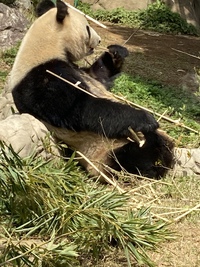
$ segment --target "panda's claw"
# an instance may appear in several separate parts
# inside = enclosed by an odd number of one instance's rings
[[[142,110],[139,110],[137,116],[138,114],[137,119],[134,119],[134,124],[135,124],[133,128],[136,132],[139,132],[146,133],[155,131],[158,127],[159,129],[159,124],[156,120],[153,115],[146,111]]]

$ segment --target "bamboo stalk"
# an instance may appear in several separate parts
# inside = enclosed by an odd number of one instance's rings
[[[158,122],[162,119],[163,115],[164,117],[167,112],[167,111],[166,109],[163,113],[164,114],[160,114],[162,115],[158,118],[157,122],[158,120]]]
[[[176,125],[184,128],[193,132],[197,133],[199,132],[187,126],[182,123],[181,124],[179,118],[178,120],[174,120],[168,117],[163,114],[161,114],[157,112],[155,112],[149,109],[137,104],[132,102],[128,100],[123,97],[119,96],[115,94],[114,95],[116,98],[126,102],[127,103],[131,105],[140,109],[142,109],[149,112],[149,113],[154,114],[160,117],[160,119],[164,119],[168,121],[169,122],[176,124]]]
[[[179,221],[181,219],[193,211],[198,210],[196,209],[200,208],[200,203],[198,204],[192,208],[181,215],[174,219],[175,222]]]
[[[97,97],[89,92],[78,86],[81,82],[79,81],[76,82],[76,84],[74,84],[60,76],[48,70],[46,70],[46,72],[60,79],[69,84],[82,91],[91,96],[95,98],[97,98]]]
[[[67,6],[76,11],[84,16],[85,16],[85,18],[89,20],[102,27],[103,28],[108,28],[103,24],[101,23],[89,16],[84,13],[73,6],[66,2],[64,2]]]
[[[83,154],[79,151],[77,151],[75,152],[79,155],[85,160],[104,178],[106,182],[114,186],[119,192],[119,193],[123,194],[121,193],[125,193],[125,192],[116,182],[112,180],[106,175],[101,171]]]
[[[139,144],[139,147],[142,147],[144,145],[146,140],[144,139],[140,140],[140,138],[139,137],[131,127],[128,127],[128,131],[129,130],[131,134],[133,139]]]
[[[142,185],[135,187],[137,188],[132,189],[128,192],[133,193],[138,192],[136,191],[143,189],[141,188],[149,187],[149,186],[157,183],[161,183],[160,182],[161,181],[157,180],[154,181],[149,184],[150,183]],[[164,184],[166,183],[162,183],[160,184]]]
[[[132,37],[133,36],[141,29],[141,26],[140,26],[128,37],[127,41],[126,39],[125,41],[122,45],[124,46],[128,41],[129,43],[129,41]]]
[[[173,48],[170,48],[175,51],[189,56],[197,59],[200,60],[200,57],[193,55],[183,51]]]

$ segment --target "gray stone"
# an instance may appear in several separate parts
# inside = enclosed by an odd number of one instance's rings
[[[16,153],[17,153],[22,157],[26,157],[32,155],[33,153],[40,154],[42,157],[47,158],[51,157],[53,155],[57,155],[60,153],[56,147],[52,138],[49,138],[49,132],[42,122],[39,121],[32,116],[28,114],[15,114],[10,116],[4,120],[0,121],[0,140],[4,142],[7,145],[11,145]],[[45,140],[47,141],[45,144]]]
[[[27,10],[31,8],[31,4],[32,5],[30,0],[17,0],[16,2],[17,6],[24,8],[22,9],[27,9]]]
[[[0,4],[0,49],[7,49],[15,44],[22,39],[26,31],[28,24],[28,20],[24,17],[23,13],[18,10],[9,7],[1,3]]]
[[[175,152],[176,163],[174,168],[175,176],[189,176],[193,175],[200,176],[200,148],[194,148],[190,149],[184,148],[177,148],[176,147]]]

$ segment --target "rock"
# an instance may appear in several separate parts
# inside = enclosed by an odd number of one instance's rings
[[[44,158],[48,158],[54,155],[59,155],[59,152],[54,143],[53,139],[49,137],[49,132],[42,122],[39,121],[32,116],[28,114],[15,114],[10,116],[4,120],[0,121],[0,140],[4,142],[7,145],[12,145],[13,149],[17,153],[23,158],[32,155],[33,153],[40,154]],[[45,142],[46,139],[46,144]]]
[[[17,6],[22,7],[22,8],[27,10],[31,8],[31,4],[32,5],[30,0],[16,0],[15,2]]]
[[[15,9],[7,6],[1,3],[0,4],[0,49],[8,49],[8,48],[13,46],[13,45],[17,44],[17,42],[21,41],[24,35],[28,25],[28,20],[24,17],[23,13],[19,12],[20,11]]]
[[[175,172],[175,176],[188,176],[195,175],[200,176],[200,148],[186,149],[188,148],[177,148],[176,147],[175,152],[176,163],[173,171]]]
[[[13,99],[12,94],[9,87],[9,77],[8,75],[3,91],[0,95],[0,121],[3,120],[15,112],[17,112],[17,110],[14,103]]]

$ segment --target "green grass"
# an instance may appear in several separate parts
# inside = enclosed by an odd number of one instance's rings
[[[12,66],[14,63],[15,58],[19,48],[21,42],[20,41],[17,45],[13,46],[13,47],[1,52],[1,60],[10,67],[12,67]]]
[[[5,82],[8,74],[9,74],[9,71],[4,70],[6,71],[1,71],[0,69],[0,78],[1,82]]]
[[[94,261],[100,259],[106,251],[112,250],[112,244],[124,250],[124,254],[127,259],[127,266],[131,266],[132,261],[149,266],[155,266],[146,253],[148,249],[155,249],[160,242],[171,238],[165,223],[153,219],[148,209],[134,207],[127,209],[128,202],[130,198],[128,194],[120,194],[115,190],[103,185],[100,185],[89,180],[84,172],[79,169],[72,157],[67,161],[54,159],[46,161],[33,155],[22,160],[12,149],[1,144],[0,187],[0,226],[1,232],[0,241],[4,244],[1,248],[0,261],[0,266],[41,266],[50,266],[54,267],[81,266],[80,259],[86,257],[93,257]]]
[[[117,24],[130,26],[153,31],[165,33],[176,34],[199,35],[197,28],[190,24],[177,13],[172,12],[163,2],[159,0],[152,4],[149,4],[145,10],[134,11],[126,10],[123,8],[117,8],[113,10],[109,11],[105,10],[92,10],[90,5],[79,2],[78,8],[88,15],[98,20],[102,21],[106,21]]]
[[[135,103],[151,110],[160,114],[166,113],[164,115],[174,120],[180,119],[180,122],[196,131],[200,132],[200,108],[199,99],[196,95],[179,88],[173,88],[161,85],[156,82],[151,81],[147,81],[139,77],[133,77],[126,74],[122,74],[116,81],[113,90],[114,93],[125,96],[129,100]],[[179,139],[181,134],[182,137],[178,145],[187,147],[189,145],[194,147],[199,145],[199,134],[195,134],[195,133],[182,127],[177,126],[162,119],[160,122],[161,127],[168,132],[168,134],[175,138],[175,139]],[[156,116],[157,120],[160,117]]]

